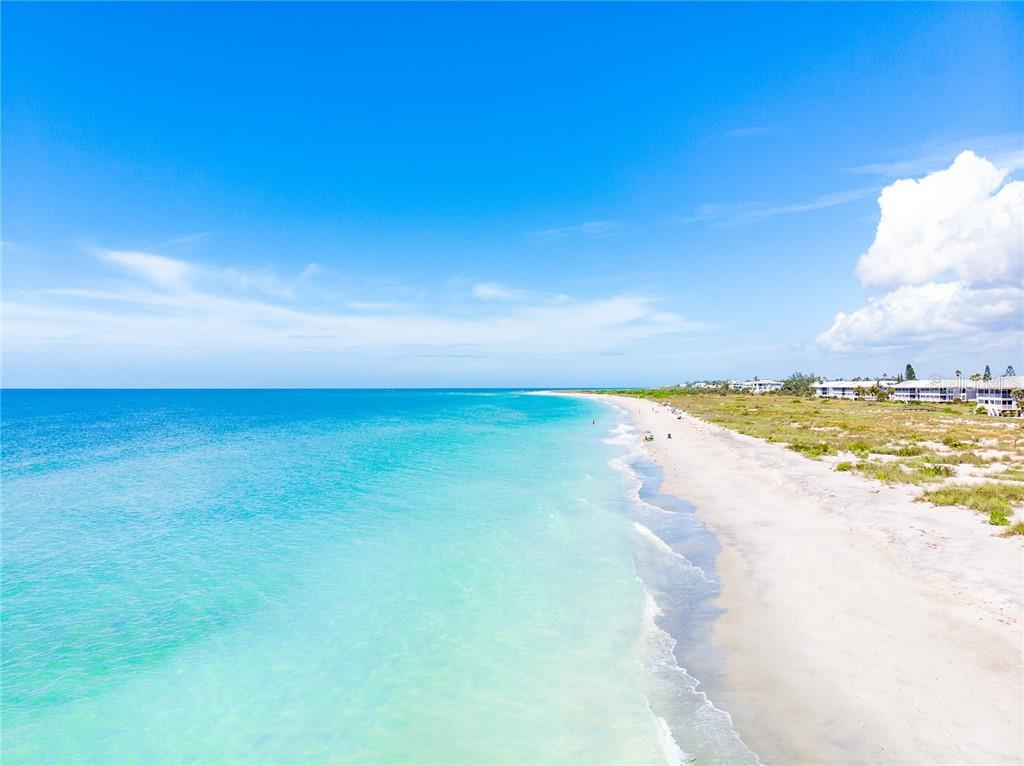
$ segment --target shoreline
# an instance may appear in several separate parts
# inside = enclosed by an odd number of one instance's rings
[[[645,696],[667,744],[664,748],[669,764],[711,761],[716,763],[757,764],[761,762],[738,733],[729,714],[715,704],[724,666],[720,652],[710,639],[720,609],[713,604],[719,593],[715,562],[720,547],[716,538],[698,518],[692,505],[672,495],[661,493],[663,470],[640,445],[633,417],[619,406],[614,407],[622,424],[615,429],[616,436],[604,442],[629,449],[611,463],[636,483],[625,514],[641,540],[634,551],[634,569],[645,594],[644,624],[649,653],[644,663],[649,675]]]
[[[639,431],[652,430],[657,440],[642,445],[651,461],[662,468],[662,491],[694,505],[697,516],[722,545],[715,564],[722,590],[715,604],[725,611],[714,624],[713,641],[725,654],[725,671],[714,704],[731,714],[737,732],[764,763],[1024,763],[1024,720],[1021,611],[1024,586],[1024,544],[1000,537],[973,511],[914,503],[911,490],[832,470],[793,451],[684,415],[679,418],[654,401],[599,394],[572,394],[624,407]]]

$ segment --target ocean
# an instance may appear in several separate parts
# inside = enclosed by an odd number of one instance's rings
[[[625,412],[591,400],[513,391],[200,390],[62,391],[5,390],[2,401],[2,718],[4,763],[175,764],[606,764],[757,763],[713,699],[722,661],[710,644],[716,543],[684,503],[657,494],[657,469],[644,460]]]

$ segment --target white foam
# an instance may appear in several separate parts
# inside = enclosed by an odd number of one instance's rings
[[[735,729],[730,714],[714,705],[706,693],[699,689],[699,681],[688,673],[685,668],[679,665],[674,652],[677,642],[669,633],[657,625],[657,617],[663,613],[654,597],[645,589],[644,621],[646,630],[656,650],[655,663],[660,667],[679,677],[685,687],[699,698],[699,705],[710,719],[721,721],[734,743],[745,756],[749,756],[752,762],[760,765],[761,761],[756,754],[749,748]],[[693,760],[679,746],[669,728],[668,733],[682,758]],[[654,712],[652,707],[652,711],[657,719],[665,721]],[[681,760],[673,763],[683,763]]]
[[[675,655],[677,640],[657,624],[657,618],[664,613],[635,568],[634,561],[634,571],[645,595],[643,622],[644,630],[652,652],[652,672],[673,688],[678,684],[693,694],[694,714],[693,724],[699,728],[707,726],[708,744],[713,747],[716,739],[721,753],[730,752],[734,762],[761,764],[759,758],[744,742],[734,727],[731,716],[715,706],[704,692],[698,688],[700,682],[680,666]],[[611,467],[626,474],[632,486],[631,500],[643,509],[674,515],[678,513],[646,501],[639,496],[644,482],[635,468],[636,463],[648,457],[639,442],[636,429],[628,420],[611,428],[606,443],[624,447],[623,454],[608,460]],[[668,720],[656,712],[648,699],[648,705],[657,728],[662,751],[668,764],[676,766],[694,762],[697,758],[683,749],[674,735]],[[671,556],[697,572],[704,581],[714,583],[704,571],[675,550],[649,528],[635,521],[633,525],[638,534],[663,553]],[[626,409],[615,405],[622,416],[627,418],[631,415]]]
[[[666,720],[655,713],[651,711],[657,725],[659,741],[664,755],[669,766],[681,766],[684,764],[693,762],[694,758],[683,750],[675,739]]]
[[[706,574],[703,569],[697,566],[683,555],[673,549],[661,538],[649,528],[638,522],[633,522],[633,526],[638,533],[653,544],[660,551],[675,558],[683,563],[687,568],[692,570],[709,583],[713,582]]]

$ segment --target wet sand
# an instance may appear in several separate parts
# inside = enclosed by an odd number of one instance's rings
[[[974,511],[915,502],[916,488],[887,485],[832,468],[784,448],[684,415],[679,419],[663,406],[626,397],[599,396],[633,415],[638,428],[657,435],[644,447],[665,472],[662,490],[695,504],[699,517],[723,544],[716,564],[723,589],[718,604],[726,610],[715,626],[714,639],[727,655],[724,685],[716,704],[730,713],[741,735],[766,763],[1024,764],[1024,635],[1021,622],[1024,599],[1024,538],[1004,539]]]

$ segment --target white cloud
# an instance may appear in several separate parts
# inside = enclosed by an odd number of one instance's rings
[[[186,262],[150,253],[130,251],[101,250],[96,254],[104,260],[116,265],[153,285],[163,288],[181,288],[188,278],[194,274],[193,268]]]
[[[204,231],[202,232],[196,232],[174,237],[166,241],[166,245],[188,245],[200,242],[208,238],[212,232]]]
[[[624,233],[626,229],[624,222],[612,220],[597,220],[574,225],[552,228],[531,232],[531,238],[540,241],[548,241],[576,237],[605,238]]]
[[[846,172],[858,174],[877,175],[889,178],[894,178],[923,175],[946,166],[967,147],[973,147],[974,152],[985,157],[998,167],[1013,170],[1024,167],[1024,137],[1020,134],[1004,134],[974,137],[966,139],[929,141],[923,145],[899,151],[900,159],[891,159],[845,168]]]
[[[406,354],[410,349],[442,351],[473,349],[474,353],[493,355],[513,353],[556,354],[627,348],[638,341],[693,331],[702,326],[675,313],[662,311],[654,299],[636,295],[619,295],[580,301],[562,296],[537,296],[493,283],[480,283],[474,291],[492,299],[517,296],[516,304],[469,302],[461,306],[366,301],[318,303],[314,294],[303,292],[294,299],[277,297],[261,283],[270,279],[266,272],[220,269],[149,253],[102,251],[101,259],[124,270],[131,279],[112,288],[87,286],[55,290],[15,291],[4,304],[5,342],[8,349],[42,352],[68,348],[123,349],[127,354],[160,353],[217,356],[224,353],[288,353],[361,351],[373,353]],[[258,284],[262,293],[254,296],[249,288]],[[297,281],[295,291],[307,289]]]
[[[857,265],[856,272],[864,286],[889,288],[890,292],[869,298],[866,305],[850,313],[838,313],[831,327],[817,338],[820,344],[833,351],[873,348],[918,346],[944,340],[970,340],[983,345],[991,332],[1020,334],[1024,323],[1024,182],[1006,180],[1007,172],[969,151],[961,153],[948,169],[932,173],[919,180],[902,179],[884,188],[879,198],[880,218],[874,241]]]
[[[960,154],[948,169],[933,173],[920,180],[900,179],[884,189],[879,198],[881,214],[874,242],[857,264],[857,275],[866,286],[917,284],[944,277],[977,282],[1003,282],[1020,277],[1024,260],[1024,181],[1003,183],[1007,173],[969,151]]]
[[[770,134],[774,132],[774,128],[767,126],[746,126],[727,131],[725,135],[730,138],[746,138]]]
[[[493,282],[482,282],[474,285],[472,291],[474,296],[482,300],[492,300],[507,301],[520,300],[524,299],[527,295],[525,291],[513,289],[499,283]]]
[[[839,206],[874,194],[877,187],[867,187],[827,194],[807,201],[783,204],[771,204],[763,202],[716,203],[700,205],[692,215],[675,218],[676,222],[685,224],[707,222],[728,226],[742,226],[777,217],[814,211]]]
[[[912,347],[943,340],[967,338],[974,335],[977,343],[982,346],[985,339],[980,333],[992,331],[1012,332],[1024,326],[1024,289],[1012,286],[981,288],[973,288],[968,283],[957,281],[903,286],[876,298],[870,298],[866,305],[848,314],[839,313],[830,329],[819,336],[819,342],[831,351],[850,351],[867,346],[878,349]]]

